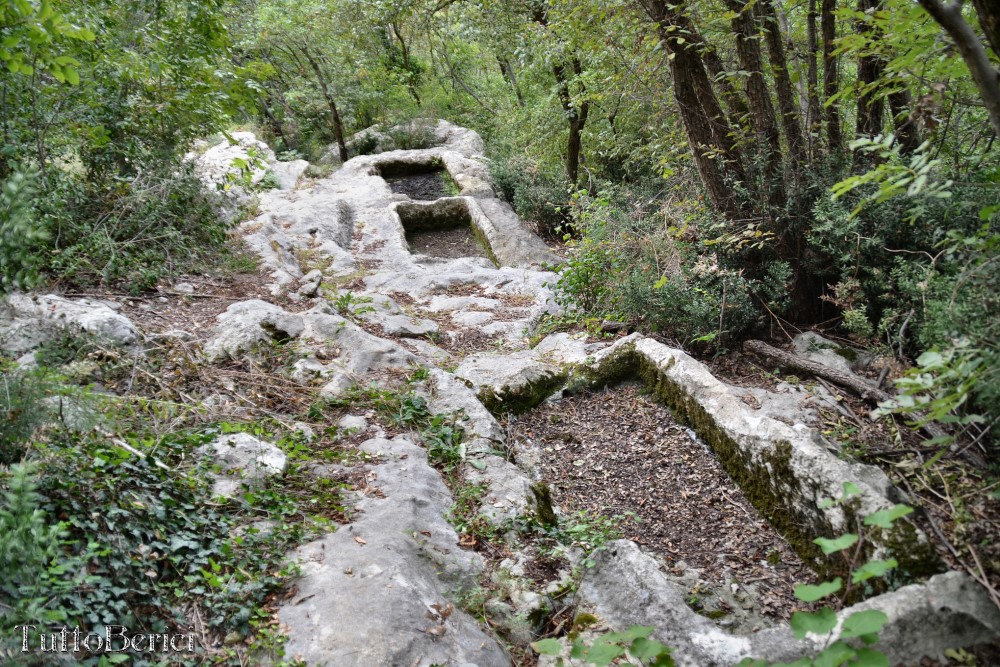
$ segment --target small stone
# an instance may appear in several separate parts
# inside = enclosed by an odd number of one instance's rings
[[[195,292],[195,288],[192,284],[184,282],[174,285],[174,291],[183,294],[192,294]]]

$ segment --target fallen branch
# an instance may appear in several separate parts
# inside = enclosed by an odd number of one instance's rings
[[[885,402],[894,400],[893,396],[853,374],[843,372],[819,363],[808,360],[773,347],[759,340],[749,340],[744,343],[744,349],[758,355],[776,360],[782,365],[825,379],[852,390],[862,398],[872,402]],[[932,438],[950,437],[938,424],[931,422],[923,425],[922,430]],[[918,413],[909,413],[909,417],[921,422],[923,416]],[[980,466],[982,461],[969,461]]]

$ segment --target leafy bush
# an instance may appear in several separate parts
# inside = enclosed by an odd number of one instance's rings
[[[51,604],[53,595],[67,595],[86,580],[82,567],[84,559],[79,556],[67,558],[61,548],[68,533],[64,523],[49,523],[47,513],[41,508],[42,498],[37,491],[37,465],[17,464],[12,466],[6,475],[0,475],[0,497],[4,498],[0,506],[0,561],[4,566],[4,575],[0,580],[0,653],[7,643],[13,656],[18,647],[13,644],[20,633],[14,631],[15,626],[26,623],[58,623],[67,619],[65,611]]]
[[[15,169],[0,186],[0,294],[16,289],[29,289],[36,281],[39,262],[36,246],[48,236],[38,217],[33,204],[37,193],[37,174]]]
[[[13,364],[0,361],[0,465],[11,465],[21,460],[27,448],[29,439],[38,428],[50,420],[54,416],[43,400],[57,389],[46,372],[41,370],[26,370],[18,368]]]
[[[766,265],[758,279],[750,279],[745,271],[728,267],[723,247],[708,247],[685,240],[678,234],[664,234],[662,222],[641,211],[636,214],[613,194],[598,197],[578,196],[573,203],[574,222],[583,237],[570,243],[570,256],[557,283],[559,299],[563,306],[578,307],[595,316],[625,321],[645,330],[666,333],[686,343],[697,342],[718,346],[752,329],[761,321],[761,301],[776,312],[785,307],[791,271],[787,263],[775,262]]]
[[[284,524],[267,533],[237,528],[248,520],[246,511],[235,504],[228,506],[213,502],[206,470],[183,464],[192,458],[192,449],[217,437],[220,431],[210,428],[198,432],[173,434],[159,440],[155,458],[138,456],[99,437],[65,436],[44,449],[36,502],[45,516],[65,517],[58,528],[45,528],[49,536],[38,543],[47,545],[58,535],[64,549],[46,551],[55,575],[39,582],[36,594],[48,600],[48,609],[58,611],[59,621],[94,628],[110,624],[127,626],[134,632],[187,632],[194,603],[208,630],[220,638],[234,631],[244,637],[260,619],[258,610],[265,597],[281,586],[291,571],[285,561],[286,550],[303,534],[299,524]],[[259,517],[279,522],[297,512],[280,492],[263,490],[250,503],[258,506]],[[86,586],[72,578],[81,570],[87,572]],[[136,656],[133,665],[157,664]],[[75,562],[85,563],[84,568],[67,566]],[[182,599],[191,603],[182,607],[176,603]],[[98,664],[95,658],[82,664]]]
[[[543,170],[526,158],[499,156],[490,161],[491,177],[502,198],[511,204],[521,218],[533,224],[540,235],[552,238],[559,238],[570,232],[569,201],[569,190],[564,179],[558,173]]]
[[[55,279],[78,286],[94,283],[122,284],[134,292],[152,288],[163,277],[215,264],[225,248],[228,230],[217,214],[214,202],[193,173],[190,165],[165,164],[155,172],[142,172],[133,179],[105,188],[84,185],[67,176],[61,176],[43,208],[53,232],[51,245],[46,250],[49,269]]]

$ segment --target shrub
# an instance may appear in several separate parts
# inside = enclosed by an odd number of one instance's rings
[[[502,198],[511,204],[520,217],[532,223],[540,235],[551,238],[559,238],[570,232],[569,201],[569,189],[563,178],[557,173],[543,170],[525,158],[513,157],[497,157],[490,162],[490,170],[493,181]]]
[[[54,279],[78,286],[98,283],[123,285],[134,292],[150,289],[164,277],[213,265],[225,247],[228,229],[217,214],[214,200],[193,173],[191,166],[167,164],[151,172],[142,172],[133,179],[110,186],[85,186],[68,176],[60,175],[44,208],[53,230],[53,242],[47,249],[49,269]]]
[[[51,410],[43,400],[52,394],[55,388],[54,384],[43,370],[24,370],[9,362],[0,362],[0,465],[11,465],[21,460],[27,448],[29,440],[36,430],[52,418]]]
[[[37,193],[37,174],[15,169],[0,186],[0,294],[16,289],[29,289],[36,281],[39,258],[36,246],[48,236],[37,216],[33,203]]]

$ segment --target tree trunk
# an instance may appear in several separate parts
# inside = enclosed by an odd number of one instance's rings
[[[857,74],[858,84],[861,89],[858,96],[856,123],[856,135],[873,137],[883,132],[884,98],[874,89],[874,85],[883,75],[885,64],[883,58],[878,55],[864,55],[859,58]],[[881,0],[859,0],[858,11],[862,13],[877,11],[881,6]],[[879,36],[866,22],[859,22],[858,31],[864,35],[869,35],[874,42]]]
[[[919,3],[931,16],[954,40],[959,52],[969,69],[986,108],[995,133],[1000,137],[1000,73],[993,65],[979,38],[961,14],[961,2],[957,1],[946,6],[938,0],[918,0]],[[977,13],[983,7],[980,17],[987,16],[984,26],[995,51],[997,46],[993,38],[1000,38],[997,34],[1000,17],[995,7],[995,1],[979,0],[976,4]]]
[[[281,139],[282,143],[286,150],[292,149],[292,146],[284,132],[281,122],[275,117],[264,95],[258,92],[258,97],[261,108],[274,134]]]
[[[838,153],[842,151],[843,141],[839,109],[839,101],[828,102],[839,91],[838,68],[838,57],[834,55],[836,34],[836,0],[821,0],[821,24],[824,82],[824,94],[826,107],[825,120],[828,149],[831,153]]]
[[[1000,5],[994,0],[973,0],[973,4],[983,30],[995,55],[1000,57]]]
[[[657,27],[666,53],[673,82],[674,95],[678,105],[695,162],[713,208],[730,219],[740,219],[746,217],[734,195],[731,180],[746,182],[745,174],[732,134],[701,57],[705,44],[694,26],[682,12],[684,6],[671,4],[664,0],[640,0],[641,4]]]
[[[498,57],[499,63],[502,71],[508,80],[515,95],[518,106],[523,108],[525,105],[524,97],[518,83],[515,70],[507,57]]]
[[[788,147],[792,177],[796,182],[800,179],[803,165],[807,162],[804,140],[795,93],[790,79],[782,34],[775,12],[773,0],[763,0],[759,4],[769,54],[772,73],[778,98],[781,122]]]
[[[303,48],[302,52],[312,68],[316,76],[325,99],[331,112],[332,124],[335,140],[338,146],[339,156],[342,162],[346,162],[349,158],[345,140],[343,125],[334,99],[330,91],[326,77],[321,68],[318,62],[312,55],[307,48]]]
[[[807,86],[808,90],[807,139],[810,157],[815,155],[817,139],[821,133],[821,114],[819,98],[818,65],[819,46],[817,28],[817,0],[809,0],[807,19]]]
[[[578,183],[579,177],[579,167],[582,144],[582,133],[589,114],[589,101],[584,101],[578,105],[572,98],[570,90],[570,80],[564,65],[553,65],[553,72],[558,84],[558,96],[569,126],[565,163],[566,174],[571,185],[575,187]],[[578,58],[573,58],[572,72],[578,76],[582,73],[582,66]]]
[[[747,129],[745,119],[749,118],[750,112],[739,91],[734,87],[727,75],[725,67],[715,48],[706,50],[703,54],[703,59],[706,67],[713,80],[720,88],[723,101],[727,108],[729,125],[733,128]]]
[[[909,91],[904,89],[900,91],[889,94],[889,102],[894,124],[896,141],[904,155],[912,154],[922,143],[920,133],[911,115],[912,97]]]
[[[736,14],[731,23],[735,37],[740,69],[748,73],[745,83],[752,125],[758,140],[764,163],[763,182],[767,201],[773,206],[780,205],[785,197],[782,179],[782,157],[779,131],[770,93],[763,72],[763,61],[757,36],[758,32],[751,7],[743,0],[727,0],[727,7]]]

